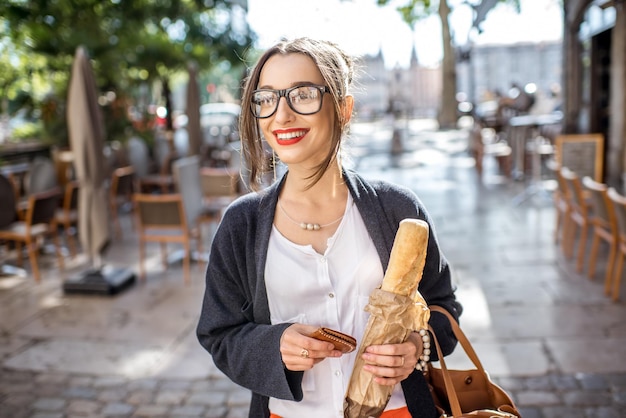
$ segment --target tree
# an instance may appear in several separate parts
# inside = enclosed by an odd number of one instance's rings
[[[435,13],[439,15],[441,22],[443,51],[442,68],[442,94],[441,107],[438,113],[439,126],[444,129],[456,127],[457,113],[456,87],[457,87],[455,47],[453,41],[452,33],[449,23],[449,17],[451,9],[447,0],[443,0],[432,2],[428,0],[403,0],[405,4],[397,8],[406,24],[413,28],[417,21]],[[475,12],[473,27],[478,27],[489,11],[497,2],[502,1],[514,4],[519,12],[519,0],[477,0],[476,4],[471,4]],[[376,0],[380,6],[389,4],[391,0]]]
[[[80,45],[85,47],[93,61],[98,86],[102,92],[114,92],[111,96],[123,101],[138,85],[169,79],[172,74],[185,70],[190,61],[195,61],[203,70],[225,62],[234,67],[243,66],[241,58],[254,39],[245,19],[245,2],[234,0],[108,0],[58,0],[51,2],[36,0],[6,0],[0,3],[0,23],[3,28],[0,47],[10,41],[14,47],[30,57],[43,60],[43,64],[22,73],[22,77],[28,78],[35,72],[52,82],[54,94],[65,99],[71,65],[76,48]]]

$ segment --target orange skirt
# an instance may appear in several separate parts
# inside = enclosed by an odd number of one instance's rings
[[[409,412],[408,407],[404,407],[399,409],[391,410],[383,412],[383,413],[380,418],[412,418]],[[271,413],[270,418],[282,418],[279,416]]]

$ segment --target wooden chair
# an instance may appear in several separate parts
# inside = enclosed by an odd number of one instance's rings
[[[626,257],[626,196],[619,193],[613,188],[608,188],[607,195],[613,204],[615,212],[615,217],[618,230],[617,233],[617,247],[615,271],[612,279],[610,283],[605,282],[605,293],[608,297],[610,295],[613,301],[618,301],[620,296],[620,288],[621,284],[624,261]]]
[[[145,253],[145,246],[147,242],[157,242],[161,244],[161,252],[164,269],[167,269],[166,243],[178,243],[183,245],[185,253],[183,263],[185,283],[190,284],[191,241],[197,237],[196,231],[189,224],[186,216],[182,198],[180,194],[144,194],[138,193],[133,196],[137,226],[139,234],[140,248],[140,279],[145,279],[144,263]],[[198,250],[201,251],[201,240],[197,239]]]
[[[18,259],[18,264],[22,266],[22,242],[26,245],[33,274],[36,282],[40,282],[40,274],[38,266],[37,253],[40,245],[46,236],[51,236],[55,245],[60,269],[64,268],[63,258],[58,241],[57,226],[55,218],[55,214],[58,207],[61,194],[59,187],[51,190],[31,194],[28,199],[28,203],[24,220],[14,222],[5,227],[0,230],[0,240],[11,241],[16,243],[16,247]]]
[[[576,268],[578,272],[582,272],[583,268],[586,248],[587,235],[590,224],[590,210],[580,177],[574,172],[566,167],[562,167],[560,171],[567,187],[570,210],[569,217],[563,220],[568,224],[563,228],[568,232],[563,238],[564,242],[563,246],[566,257],[571,258],[573,255],[575,236],[578,228],[580,229],[580,234]]]
[[[609,199],[607,193],[608,185],[593,180],[590,176],[585,176],[582,180],[583,187],[588,191],[592,209],[590,219],[593,233],[592,244],[590,254],[588,275],[590,279],[593,279],[595,272],[597,255],[599,246],[601,240],[608,244],[610,248],[605,279],[605,286],[611,283],[613,275],[613,268],[618,246],[618,229],[613,201]]]
[[[570,204],[571,198],[566,182],[562,175],[560,170],[555,170],[555,177],[557,181],[557,187],[553,193],[553,197],[555,209],[555,215],[556,217],[555,222],[554,241],[557,245],[560,241],[562,246],[565,244],[563,238],[570,233],[566,230],[570,223],[566,220],[571,216],[571,208]]]
[[[203,167],[200,171],[200,177],[201,187],[204,204],[204,214],[203,221],[211,221],[219,223],[224,209],[238,197],[237,182],[237,174],[227,168],[223,168]]]
[[[119,220],[119,213],[122,207],[126,206],[132,209],[133,203],[133,195],[136,190],[136,181],[134,168],[131,166],[119,167],[113,171],[110,185],[109,196],[110,215],[114,227],[116,238],[122,238],[122,229]],[[131,217],[131,223],[133,218]]]
[[[76,255],[77,251],[76,238],[76,228],[78,225],[78,197],[79,183],[75,180],[66,182],[61,207],[56,210],[55,218],[57,225],[61,225],[72,257]]]

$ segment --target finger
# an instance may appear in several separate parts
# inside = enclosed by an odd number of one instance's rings
[[[363,369],[368,372],[374,375],[374,381],[379,384],[384,385],[394,385],[404,380],[414,371],[414,367],[405,367],[407,366],[393,368],[369,365],[365,365]]]
[[[412,341],[408,341],[400,344],[395,344],[373,345],[367,347],[365,351],[369,353],[380,355],[392,356],[407,355],[412,355],[416,353],[417,349],[416,345]]]
[[[369,353],[364,353],[362,357],[366,364],[391,368],[401,368],[410,363],[404,355],[377,355]]]

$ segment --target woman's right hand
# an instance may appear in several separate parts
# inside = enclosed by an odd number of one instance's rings
[[[328,357],[341,357],[341,351],[335,350],[333,344],[328,342],[322,341],[309,337],[318,327],[301,324],[293,324],[286,329],[283,333],[280,340],[280,350],[283,362],[288,370],[295,371],[303,371],[311,369],[313,366]]]

